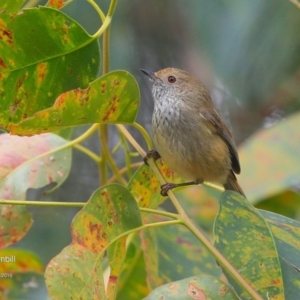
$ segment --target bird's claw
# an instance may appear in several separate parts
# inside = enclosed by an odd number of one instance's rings
[[[166,183],[162,185],[161,186],[161,195],[165,197],[166,196],[167,196],[168,191],[173,189],[174,188],[178,186],[178,184],[172,183],[167,183],[169,182]]]
[[[145,158],[144,156],[143,160],[146,165],[149,165],[147,161],[148,161],[149,158],[154,158],[154,160],[156,160],[162,157],[160,155],[156,150],[151,150],[147,152]]]

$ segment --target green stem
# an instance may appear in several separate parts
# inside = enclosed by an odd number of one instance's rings
[[[82,207],[87,203],[83,202],[63,202],[43,201],[39,201],[19,200],[8,200],[0,199],[0,205],[19,205],[38,206],[45,206],[50,207],[48,206],[71,207]]]
[[[102,161],[101,157],[97,155],[93,152],[87,148],[79,144],[75,144],[74,147],[76,149],[80,151],[91,158],[93,160],[98,164]]]
[[[108,162],[113,172],[118,179],[120,183],[126,184],[125,179],[121,176],[117,167],[109,151],[108,146],[108,129],[106,124],[99,124],[99,135],[101,143],[102,155],[102,160],[99,165],[100,177],[100,185],[106,184],[107,180],[107,162]],[[100,37],[103,32],[102,54],[103,52],[103,64],[102,71],[103,75],[109,72],[109,27],[111,20],[111,15],[112,17],[117,1],[115,0],[111,0],[110,7],[108,13],[101,27],[98,31],[94,36]],[[88,0],[94,7],[101,17],[101,13],[103,14],[99,7],[92,0]],[[109,23],[106,23],[108,19]],[[103,15],[102,18],[103,21]]]
[[[131,160],[132,162],[131,155],[131,151],[128,143],[126,139],[120,131],[118,131],[120,142],[123,146],[124,152],[125,168],[126,166],[127,174],[128,178],[131,178],[133,176],[132,169],[131,164],[132,166]]]
[[[167,217],[174,219],[179,219],[179,215],[177,214],[172,213],[164,211],[154,209],[146,208],[139,207],[139,209],[141,212],[152,213],[150,214],[155,214]]]
[[[102,23],[104,23],[105,19],[105,15],[99,6],[92,0],[87,0],[87,2],[91,4],[91,5],[95,10],[97,12],[101,19]]]
[[[24,4],[23,9],[26,8],[31,8],[36,6],[37,4],[38,6],[39,0],[29,0],[28,2]]]
[[[110,56],[109,47],[110,43],[109,34],[109,27],[104,31],[103,35],[102,42],[103,63],[102,61],[103,66],[102,67],[103,75],[109,72],[110,68]]]
[[[157,222],[155,223],[145,224],[141,226],[124,232],[119,235],[113,239],[103,248],[102,249],[100,253],[99,254],[101,258],[103,254],[106,251],[109,246],[121,238],[137,232],[149,228],[165,226],[178,224],[182,224],[182,221],[180,220],[173,220],[171,221]]]
[[[99,15],[103,22],[102,26],[99,29],[92,37],[95,38],[95,39],[100,37],[106,30],[109,26],[111,22],[112,18],[117,2],[117,0],[113,0],[111,1],[109,9],[107,15],[103,19],[104,15],[103,13],[97,4],[92,0],[87,0],[88,3],[90,3]]]
[[[137,151],[142,157],[145,157],[146,153],[143,148],[139,145],[129,132],[124,125],[120,124],[116,124],[117,129],[122,133],[131,144]]]
[[[131,169],[140,167],[142,163],[140,162],[136,162],[138,163],[133,163],[129,166]],[[115,175],[112,176],[112,177],[107,180],[107,184],[115,182],[117,180],[117,176]],[[128,171],[128,166],[125,166],[125,167],[119,170],[118,169],[118,173],[121,175]]]
[[[100,185],[101,186],[107,183],[107,165],[106,163],[107,159],[105,152],[105,145],[106,145],[108,141],[107,136],[107,130],[106,125],[103,125],[99,124],[98,127],[99,138],[101,146],[102,158],[101,162],[99,163]]]
[[[121,183],[125,185],[127,185],[127,181],[123,178],[113,158],[110,153],[109,149],[107,145],[108,144],[107,137],[105,140],[102,136],[102,150],[103,158],[107,158],[106,159],[111,169],[118,180]],[[105,134],[107,134],[107,130],[106,125],[102,125],[104,126],[101,126],[101,131],[102,135]],[[107,178],[105,182],[106,184],[107,180]]]
[[[135,122],[131,124],[129,125],[131,125],[135,127],[135,128],[139,130],[140,134],[141,133],[145,140],[147,144],[148,149],[150,150],[154,149],[154,147],[151,139],[149,135],[145,129],[139,124]]]

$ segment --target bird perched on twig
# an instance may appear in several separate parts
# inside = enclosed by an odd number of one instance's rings
[[[228,128],[224,123],[217,112],[212,101],[208,90],[199,80],[186,72],[175,68],[167,68],[154,73],[143,69],[142,72],[147,75],[152,83],[152,93],[154,101],[154,110],[152,118],[152,125],[154,145],[160,156],[167,165],[174,171],[184,178],[192,181],[178,184],[174,183],[167,183],[162,186],[162,195],[166,196],[168,191],[175,187],[201,183],[205,181],[222,184],[226,190],[234,190],[244,196],[246,196],[238,183],[234,173],[240,174],[240,165],[237,150],[232,136]]]

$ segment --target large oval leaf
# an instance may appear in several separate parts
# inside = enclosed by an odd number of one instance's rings
[[[31,9],[26,9],[22,14],[10,15],[3,12],[0,16],[0,93],[1,98],[0,109],[0,126],[8,131],[11,124],[15,124],[31,116],[36,112],[51,106],[59,94],[78,87],[86,87],[90,81],[94,80],[98,72],[100,59],[98,42],[88,34],[78,23],[59,11],[49,8],[42,7]]]
[[[67,127],[91,123],[129,123],[134,121],[139,108],[139,88],[133,76],[125,71],[115,71],[105,75],[91,83],[88,88],[83,90],[78,88],[60,95],[52,107],[38,112],[31,117],[19,124],[11,126],[11,133],[21,135],[30,135],[43,132],[47,132]]]
[[[214,228],[215,236],[215,245],[220,251],[229,261],[263,298],[269,295],[269,299],[284,299],[284,292],[283,281],[279,259],[279,255],[276,246],[273,235],[266,221],[261,215],[245,198],[234,192],[225,192],[221,198],[219,214],[216,219]],[[242,300],[247,298],[249,295],[237,284],[237,282],[228,275],[228,280]],[[227,274],[226,269],[223,273]]]
[[[244,190],[248,198],[251,202],[255,202],[261,199],[273,196],[286,190],[291,189],[295,186],[299,185],[300,171],[299,157],[300,149],[300,130],[300,113],[297,113],[285,119],[281,120],[279,123],[270,128],[260,130],[247,140],[239,147],[239,151],[242,168],[242,172],[239,178],[240,183]]]
[[[237,300],[237,297],[230,287],[220,280],[211,276],[196,276],[173,282],[164,285],[157,288],[147,296],[144,300],[155,300],[159,299],[168,300],[185,300],[200,299],[198,300],[212,299]]]
[[[29,188],[40,188],[55,182],[59,185],[62,184],[67,177],[71,166],[71,148],[66,148],[57,152],[46,153],[66,143],[64,139],[54,134],[47,134],[30,137],[23,137],[11,136],[3,133],[0,137],[0,199],[13,200],[25,200],[26,192]],[[31,214],[28,213],[25,206],[13,205],[0,205],[0,248],[16,242],[25,235],[31,225]]]
[[[124,232],[142,225],[139,209],[133,196],[129,193],[127,189],[117,184],[112,184],[98,189],[92,196],[85,206],[75,217],[72,224],[72,235],[73,239],[72,243],[50,262],[46,271],[46,283],[52,299],[106,299],[105,289],[103,277],[102,260],[106,247],[109,246],[108,251],[108,258],[111,271],[108,282],[107,293],[112,300],[116,291],[116,287],[122,267],[124,263],[126,252],[126,237],[122,237],[114,243],[112,241]]]
[[[283,276],[284,289],[285,299],[292,300],[298,300],[300,293],[300,227],[300,223],[296,221],[277,214],[266,211],[259,210],[268,223],[274,236],[279,255],[280,263]]]

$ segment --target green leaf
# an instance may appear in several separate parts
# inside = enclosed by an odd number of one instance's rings
[[[271,211],[285,216],[294,219],[298,218],[299,220],[300,214],[300,210],[299,201],[300,199],[299,194],[291,191],[286,190],[269,198],[263,200],[256,204],[255,203],[255,207],[261,209]]]
[[[276,246],[273,235],[266,221],[258,211],[243,197],[233,192],[225,192],[221,199],[219,213],[216,219],[214,228],[215,236],[215,245],[219,250],[260,295],[264,297],[268,295],[269,299],[283,299],[284,292],[283,281],[279,259],[279,255]],[[239,296],[243,299],[247,299],[248,295],[229,275],[227,278]]]
[[[159,299],[170,300],[175,300],[208,299],[215,299],[234,300],[238,299],[235,294],[230,287],[220,280],[211,276],[195,276],[178,281],[172,282],[159,287],[149,294],[144,300],[155,300]]]
[[[145,267],[145,261],[143,256],[143,252],[141,248],[141,241],[139,235],[135,234],[128,247],[125,260],[123,269],[120,277],[117,296],[116,300],[133,299],[141,299],[149,293],[149,289],[147,285]]]
[[[123,233],[142,225],[140,214],[135,200],[127,189],[117,184],[113,184],[98,189],[92,196],[85,206],[75,217],[72,224],[72,235],[73,239],[72,243],[50,262],[46,270],[46,283],[52,299],[93,299],[106,299],[102,266],[102,260],[106,247],[111,246],[115,238],[119,237]],[[125,247],[125,237],[119,239],[108,252],[109,264],[112,271],[109,277],[108,290],[108,295],[114,295],[119,278],[119,273],[122,268],[126,254]]]
[[[176,192],[176,196],[180,202],[184,210],[191,219],[193,220],[194,224],[211,232],[213,227],[213,224],[219,208],[219,202],[223,192],[209,186],[202,184],[204,185],[193,186],[182,188],[180,191]]]
[[[281,120],[279,123],[270,128],[261,130],[256,133],[250,138],[239,148],[239,152],[242,169],[241,174],[238,179],[248,198],[252,202],[256,202],[264,198],[270,197],[287,190],[291,189],[299,183],[300,173],[299,155],[300,149],[300,131],[297,129],[300,128],[300,113],[297,113],[285,119]]]
[[[76,22],[59,11],[50,8],[41,7],[24,10],[22,14],[12,15],[4,13],[0,14],[0,49],[0,93],[1,97],[0,110],[0,125],[4,130],[9,130],[11,124],[16,124],[28,118],[38,111],[50,107],[61,93],[79,87],[86,87],[90,81],[95,79],[99,69],[99,48],[97,40],[88,35],[84,29]]]
[[[23,137],[11,136],[3,133],[0,137],[0,199],[13,200],[25,200],[26,192],[29,188],[40,188],[52,183],[56,182],[57,186],[61,185],[68,176],[71,165],[71,159],[72,157],[70,148],[66,148],[60,151],[47,154],[46,153],[66,143],[64,139],[54,134],[47,134],[30,137]],[[1,225],[0,232],[0,248],[16,242],[24,236],[31,226],[31,214],[28,213],[25,206],[13,205],[0,205],[0,221]]]
[[[0,7],[0,11],[6,11],[12,13],[16,13],[20,10],[22,6],[25,2],[25,0],[1,0]],[[1,28],[1,25],[0,27]],[[0,30],[1,32],[1,29]]]
[[[84,245],[81,245],[76,241],[65,248],[55,257],[51,260],[46,269],[45,276],[47,288],[52,300],[69,299],[100,299],[106,300],[102,266],[99,256],[94,253]],[[97,243],[95,243],[95,248],[97,247]]]
[[[30,135],[43,132],[47,132],[71,126],[92,123],[130,123],[134,121],[139,107],[139,91],[138,86],[133,76],[125,71],[114,71],[103,76],[90,84],[88,88],[83,90],[78,88],[60,95],[52,107],[41,111],[19,124],[11,126],[11,133],[21,135]]]
[[[139,168],[131,178],[128,185],[128,189],[134,196],[140,207],[152,208],[156,207],[163,202],[166,198],[161,196],[160,193],[161,189],[160,184],[150,167],[144,164]],[[168,166],[160,160],[156,161],[158,166],[165,179],[170,182],[184,182],[181,178],[171,170],[170,170]]]
[[[142,231],[142,242],[144,253],[145,263],[147,275],[147,281],[151,289],[159,285],[188,277],[194,275],[198,275],[202,274],[220,277],[221,275],[221,270],[216,264],[215,260],[194,235],[185,227],[181,225],[171,226],[162,226]],[[147,219],[153,223],[166,221],[164,220],[166,219],[159,216],[147,216]]]
[[[280,215],[269,212],[260,210],[260,212],[269,224],[275,240],[279,255],[283,277],[285,299],[292,300],[298,300],[300,293],[300,227],[300,223],[294,220],[285,217]]]
[[[142,246],[144,259],[145,268],[148,287],[152,290],[156,287],[159,286],[168,281],[163,281],[163,280],[159,273],[160,271],[160,258],[158,253],[159,251],[157,239],[155,233],[155,229],[149,229],[147,230],[143,230],[141,233]],[[147,220],[151,220],[150,216]],[[166,270],[161,270],[164,271]]]

